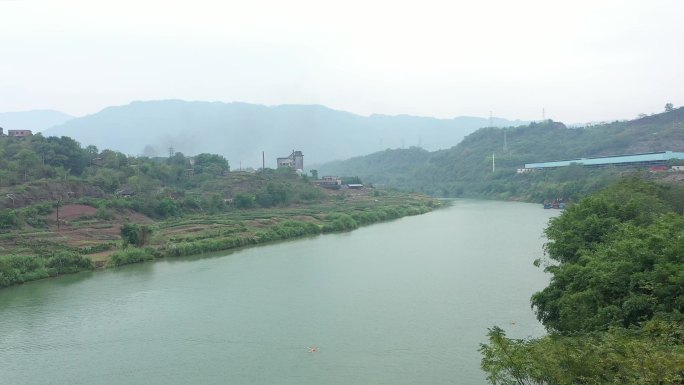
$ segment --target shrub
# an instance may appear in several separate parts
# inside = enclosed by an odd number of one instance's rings
[[[121,228],[121,236],[123,240],[125,246],[129,244],[137,245],[139,241],[139,226],[136,224],[124,224]]]
[[[198,210],[201,208],[200,203],[196,198],[192,197],[187,197],[185,198],[184,198],[181,204],[183,208],[183,209],[194,210]]]
[[[190,242],[170,243],[166,245],[160,254],[166,256],[173,256],[173,257],[199,254],[230,249],[250,244],[259,243],[255,238],[229,237],[224,238],[212,239],[206,239]]]
[[[141,247],[145,245],[148,242],[153,230],[150,226],[146,225],[130,224],[124,224],[121,228],[121,235],[124,242],[124,246],[131,244]]]
[[[255,206],[255,198],[252,196],[245,194],[241,193],[237,193],[239,194],[236,194],[233,201],[236,208],[241,209],[251,208]]]
[[[102,220],[111,220],[115,217],[113,211],[103,206],[99,206],[95,214],[95,218]]]
[[[5,209],[5,210],[0,211],[0,229],[11,229],[19,227],[19,221],[17,216],[14,210]]]
[[[49,277],[48,271],[45,268],[43,259],[35,256],[15,255],[9,256],[0,256],[0,287],[23,283],[29,281]]]
[[[179,215],[180,211],[175,201],[169,198],[164,198],[157,204],[154,210],[157,215],[163,218]]]
[[[46,228],[47,224],[45,218],[41,217],[28,217],[30,218],[26,218],[25,222],[29,225],[35,228]]]
[[[120,266],[128,264],[137,263],[152,260],[154,259],[154,251],[149,248],[137,248],[134,247],[118,251],[114,253],[110,256],[109,264],[112,266]]]
[[[47,215],[53,212],[53,208],[52,204],[47,203],[43,203],[41,204],[37,204],[34,206],[37,212],[37,214],[42,215]]]
[[[57,274],[73,273],[79,271],[94,268],[91,260],[79,254],[71,252],[58,252],[48,259],[44,266],[55,270]]]
[[[325,221],[329,222],[324,226],[323,230],[327,232],[340,231],[349,231],[358,228],[358,224],[350,215],[342,213],[332,213],[327,216]]]
[[[103,243],[91,246],[82,247],[78,249],[78,252],[82,254],[90,254],[108,250],[112,249],[115,245],[115,243],[113,242],[105,242],[107,243]]]

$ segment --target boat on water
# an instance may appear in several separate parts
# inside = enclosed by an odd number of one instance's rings
[[[557,199],[550,203],[543,203],[543,208],[546,209],[557,209],[564,210],[566,207],[566,202],[562,199]]]

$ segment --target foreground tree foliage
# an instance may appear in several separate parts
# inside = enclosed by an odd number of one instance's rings
[[[548,287],[532,296],[532,306],[550,334],[538,339],[517,340],[507,338],[503,330],[496,327],[489,330],[489,343],[481,346],[482,366],[492,384],[681,384],[684,380],[684,258],[684,220],[679,209],[681,197],[672,193],[673,187],[661,186],[631,177],[583,200],[552,221],[546,231],[548,240],[546,251],[550,260],[546,269],[552,276]]]
[[[684,327],[678,323],[669,323],[658,321],[650,321],[639,328],[611,328],[607,331],[568,336],[554,334],[538,339],[526,340],[506,338],[504,331],[496,327],[489,330],[489,343],[480,349],[483,356],[482,367],[487,373],[487,378],[492,384],[513,385],[533,385],[622,384],[627,385],[656,384],[681,384],[684,379]]]

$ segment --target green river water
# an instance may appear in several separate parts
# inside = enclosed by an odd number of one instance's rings
[[[173,259],[51,279],[0,290],[0,384],[301,384],[412,384],[486,384],[479,366],[478,344],[485,341],[488,326],[500,325],[513,337],[539,336],[545,332],[529,308],[529,296],[546,285],[548,277],[531,263],[542,254],[542,230],[555,211],[543,210],[539,205],[505,202],[458,200],[451,207],[431,213],[366,227],[349,233],[327,235],[195,258]]]

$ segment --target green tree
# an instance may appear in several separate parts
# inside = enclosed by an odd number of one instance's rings
[[[293,196],[293,192],[289,184],[278,182],[269,182],[265,189],[260,191],[256,194],[256,202],[262,207],[270,207],[285,204],[290,202]]]
[[[105,191],[111,193],[115,192],[119,188],[120,184],[119,177],[119,173],[118,173],[111,169],[103,168],[99,168],[96,172],[94,176],[89,179],[92,184],[101,188]]]
[[[241,193],[237,193],[234,198],[233,201],[235,206],[240,209],[252,208],[255,204],[255,198],[252,196],[247,194]]]
[[[70,137],[63,136],[61,137],[48,137],[47,142],[51,147],[51,154],[55,154],[50,159],[46,159],[47,163],[52,166],[60,166],[71,171],[75,175],[81,175],[81,174],[88,163],[91,159],[87,159],[86,152],[81,148],[79,143]]]
[[[124,224],[120,230],[121,236],[125,247],[129,244],[137,245],[139,241],[139,226],[136,224]]]
[[[488,343],[481,346],[482,366],[492,384],[536,384],[543,385],[606,384],[681,384],[684,379],[684,292],[684,216],[672,210],[674,206],[668,190],[654,184],[630,178],[583,200],[552,221],[547,230],[549,240],[546,250],[553,263],[545,268],[551,275],[550,285],[533,295],[532,302],[538,317],[550,333],[543,338],[518,340],[507,338],[501,328],[490,328]]]
[[[88,145],[84,150],[85,155],[90,163],[94,163],[93,162],[94,159],[98,158],[99,154],[99,152],[98,148],[94,145]]]
[[[179,208],[175,200],[168,198],[164,198],[159,201],[155,208],[155,213],[161,217],[166,218],[172,216],[176,216],[180,214]]]
[[[23,173],[23,177],[24,181],[28,181],[28,176],[30,172],[36,169],[40,161],[36,153],[28,149],[23,149],[18,153],[16,154],[15,158],[19,167]]]
[[[19,225],[19,220],[14,210],[6,209],[0,211],[0,229],[4,229],[17,228]]]
[[[586,332],[605,329],[611,326],[631,327],[653,318],[674,319],[681,320],[684,312],[684,265],[680,262],[684,252],[684,219],[681,215],[671,214],[660,217],[647,227],[628,222],[620,225],[591,250],[583,250],[578,261],[565,263],[547,268],[552,275],[550,285],[532,297],[532,303],[539,319],[548,329],[563,332]]]
[[[634,176],[620,182],[599,193],[582,200],[579,204],[571,206],[562,215],[551,220],[545,234],[550,241],[545,245],[545,250],[551,259],[561,263],[577,261],[583,251],[593,249],[598,243],[602,242],[605,236],[615,230],[621,222],[633,222],[639,224],[649,224],[660,214],[670,211],[668,206],[658,198],[656,185],[644,182]]]
[[[672,103],[666,103],[665,108],[665,112],[670,112],[674,111],[674,108]]]
[[[228,162],[222,155],[203,153],[198,155],[194,159],[194,167],[195,173],[201,174],[206,173],[217,176],[222,175],[230,170]]]
[[[225,210],[225,202],[223,196],[219,194],[211,194],[205,202],[205,207],[207,211],[211,214],[216,214],[221,212]]]
[[[151,227],[147,225],[131,224],[124,224],[121,228],[121,235],[124,242],[124,247],[130,244],[132,244],[138,247],[143,247],[148,243],[153,231]]]

